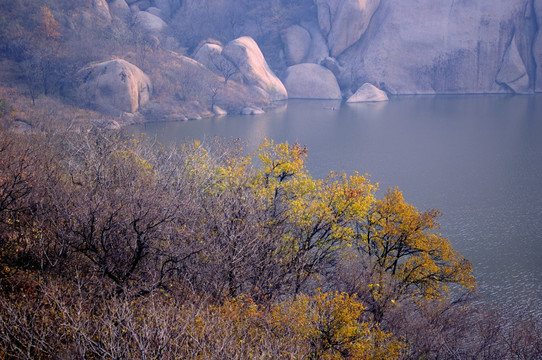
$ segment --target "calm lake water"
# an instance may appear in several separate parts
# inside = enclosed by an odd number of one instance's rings
[[[389,103],[347,104],[331,101],[290,101],[282,107],[261,116],[229,116],[198,121],[171,123],[160,122],[133,127],[127,130],[134,133],[144,132],[166,144],[179,143],[188,139],[202,139],[215,137],[239,138],[247,144],[248,149],[255,149],[264,137],[280,142],[299,142],[309,148],[308,169],[314,177],[325,177],[330,170],[369,173],[373,182],[378,182],[381,189],[397,186],[403,191],[406,200],[421,209],[436,208],[442,211],[441,232],[450,239],[454,247],[472,261],[481,294],[491,301],[505,302],[517,307],[530,307],[535,313],[542,314],[542,95],[516,96],[490,95],[465,96],[409,96],[393,97]]]

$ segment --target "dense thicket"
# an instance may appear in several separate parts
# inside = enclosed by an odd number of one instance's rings
[[[256,153],[248,157],[237,144],[197,143],[169,149],[148,141],[95,130],[88,132],[47,135],[17,135],[0,131],[0,358],[108,358],[112,359],[175,358],[235,359],[260,358],[358,359],[423,358],[535,358],[541,355],[540,323],[534,320],[503,322],[501,314],[482,311],[463,297],[452,301],[446,287],[451,284],[468,293],[475,287],[469,263],[450,247],[450,243],[436,232],[438,211],[421,212],[405,202],[399,190],[389,190],[380,200],[375,198],[376,187],[363,176],[331,173],[325,180],[312,179],[303,166],[307,150],[299,145],[264,143]]]

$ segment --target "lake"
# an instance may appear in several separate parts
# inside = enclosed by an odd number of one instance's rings
[[[372,181],[380,183],[380,189],[397,186],[403,191],[406,200],[421,209],[436,208],[442,211],[440,230],[462,254],[472,262],[481,294],[491,301],[504,302],[519,308],[531,308],[540,316],[542,307],[542,94],[521,96],[502,95],[434,96],[399,96],[386,103],[347,104],[336,101],[291,100],[264,115],[218,117],[196,121],[170,123],[159,122],[128,128],[131,133],[147,133],[165,144],[178,143],[193,138],[202,140],[216,136],[241,139],[253,151],[265,136],[278,142],[297,142],[309,148],[307,167],[314,177],[325,177],[330,170],[371,174]]]

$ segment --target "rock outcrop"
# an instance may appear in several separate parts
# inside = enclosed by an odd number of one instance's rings
[[[127,20],[131,14],[130,9],[128,5],[125,0],[114,0],[108,3],[111,15],[115,16],[122,20]]]
[[[116,59],[91,65],[79,71],[78,76],[81,84],[77,90],[78,97],[84,106],[91,107],[110,114],[117,115],[124,112],[129,113],[134,113],[151,98],[152,86],[150,80],[146,74],[133,64],[121,59]]]
[[[311,36],[309,32],[304,28],[298,25],[293,25],[286,29],[282,36],[282,40],[284,44],[286,59],[288,65],[294,65],[302,62],[307,56],[309,52],[311,45]]]
[[[530,20],[525,17],[526,8],[531,5],[529,0],[439,1],[438,5],[432,0],[382,0],[366,31],[359,41],[341,54],[338,59],[346,67],[339,80],[344,87],[356,88],[366,82],[372,83],[392,94],[476,93],[508,92],[517,91],[524,92],[525,86],[533,72],[531,47],[525,39],[529,37],[524,24]],[[539,50],[535,50],[534,57],[542,60]],[[522,61],[527,73],[527,79],[523,74]],[[535,0],[539,5],[541,0]]]
[[[152,34],[158,34],[164,31],[168,27],[167,23],[163,21],[160,17],[152,14],[146,11],[138,11],[134,16],[134,23],[143,31]]]
[[[302,22],[301,24],[293,25],[286,29],[282,35],[282,41],[284,45],[284,49],[286,60],[286,64],[289,66],[302,63],[319,63],[324,59],[329,56],[329,52],[325,38],[323,37],[317,24],[312,22]]]
[[[318,20],[323,33],[327,35],[329,49],[330,49],[331,56],[335,57],[339,55],[346,49],[358,41],[365,32],[370,22],[373,15],[380,4],[380,0],[316,0],[318,12]]]
[[[316,99],[341,99],[341,92],[339,86],[335,77],[331,71],[320,65],[308,63],[291,66],[287,68],[286,74],[284,79],[284,83],[288,92],[289,98]]]
[[[369,102],[380,102],[389,100],[387,94],[373,85],[368,83],[364,83],[347,101],[348,103]]]
[[[145,11],[153,15],[158,17],[164,21],[165,23],[168,19],[168,16],[164,13],[159,8],[155,7],[150,7],[145,10]],[[167,26],[167,23],[166,24]]]
[[[193,57],[195,60],[204,65],[210,70],[216,74],[225,78],[228,79],[232,76],[237,72],[237,67],[230,61],[222,55],[223,47],[222,45],[214,43],[205,43],[197,49]]]
[[[264,91],[269,97],[271,101],[288,99],[288,95],[286,89],[282,83],[269,67],[265,59],[256,42],[252,38],[244,36],[231,41],[223,48],[222,55],[234,64],[242,75],[244,79],[245,84],[257,87]]]
[[[179,7],[181,2],[176,0],[154,0],[154,6],[160,9],[167,17],[171,17],[174,13]]]
[[[92,0],[92,6],[93,10],[95,13],[103,22],[108,23],[111,21],[111,17],[110,10],[108,4],[105,0]]]
[[[496,82],[511,89],[515,93],[529,93],[529,77],[524,63],[520,55],[516,41],[515,35],[505,52],[501,66],[496,77]]]
[[[322,34],[317,23],[309,22],[304,22],[300,24],[310,33],[311,39],[311,43],[309,51],[305,59],[305,62],[314,63],[320,63],[321,61],[329,56],[329,51],[326,40]]]

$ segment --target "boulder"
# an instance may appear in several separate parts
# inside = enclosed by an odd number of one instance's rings
[[[82,69],[77,73],[81,84],[77,90],[78,99],[86,105],[107,113],[117,115],[123,112],[131,113],[135,112],[150,99],[152,88],[151,82],[147,75],[136,66],[122,59],[116,59],[91,65]]]
[[[341,0],[314,0],[317,7],[318,22],[322,32],[326,36],[328,35],[331,29],[332,23],[332,19],[336,13],[337,7]]]
[[[535,92],[542,92],[542,0],[534,0],[534,7],[536,19],[538,30],[534,41],[533,48],[533,53],[536,65],[535,84]]]
[[[159,8],[155,7],[150,7],[145,10],[145,11],[160,18],[165,22],[168,18]]]
[[[111,17],[110,10],[108,4],[105,0],[92,0],[92,7],[93,11],[99,18],[102,22],[109,23],[111,22]]]
[[[128,19],[129,16],[131,12],[129,7],[125,0],[113,0],[108,4],[109,6],[110,12],[112,15],[124,20]]]
[[[368,83],[364,83],[347,101],[347,103],[368,102],[376,102],[387,101],[389,100],[387,94],[373,85]]]
[[[318,19],[323,33],[327,34],[328,44],[331,56],[337,56],[350,46],[358,41],[365,32],[375,12],[380,4],[380,0],[317,0]]]
[[[317,64],[324,59],[329,56],[329,51],[326,40],[323,36],[319,28],[318,24],[311,22],[302,22],[301,25],[304,28],[310,33],[311,41],[309,51],[305,58],[305,62],[315,63]]]
[[[529,77],[524,63],[520,55],[517,45],[515,35],[513,39],[510,43],[504,55],[501,66],[496,77],[496,82],[508,88],[515,93],[529,93]]]
[[[213,105],[212,107],[212,111],[215,115],[220,116],[224,116],[228,114],[227,111],[216,105]]]
[[[178,2],[173,2],[170,0],[154,0],[154,6],[160,9],[167,17],[171,17],[172,16],[174,11],[177,10],[178,4]]]
[[[149,0],[141,0],[136,2],[132,5],[134,5],[138,7],[140,11],[146,11],[150,6],[151,8],[151,4]]]
[[[294,65],[300,63],[305,59],[309,52],[311,45],[311,36],[309,32],[304,28],[298,25],[292,25],[286,29],[282,35],[282,39],[284,46],[285,54],[288,65]]]
[[[222,55],[223,46],[213,43],[205,43],[197,49],[193,57],[197,61],[205,66],[216,74],[222,76],[228,76],[228,77],[238,70],[233,63],[232,63]]]
[[[352,80],[354,86],[370,82],[392,94],[476,93],[507,92],[507,88],[498,83],[496,79],[504,60],[507,64],[499,79],[510,83],[509,74],[521,72],[519,58],[525,62],[532,58],[531,47],[518,44],[517,49],[509,48],[514,36],[518,36],[518,40],[528,37],[522,25],[526,23],[525,9],[530,0],[457,1],[443,0],[436,6],[434,0],[387,0],[381,2],[362,38],[338,57],[339,62],[346,68],[339,80],[345,87]],[[533,65],[526,69],[534,69]]]
[[[337,60],[331,57],[327,57],[323,59],[322,59],[320,63],[320,64],[328,69],[333,72],[333,73],[337,78],[340,75],[342,68],[338,62],[337,61]]]
[[[161,33],[167,28],[167,24],[159,17],[148,12],[144,11],[140,11],[134,14],[134,22],[142,31],[150,33]]]
[[[222,55],[224,56],[236,66],[239,71],[243,76],[245,84],[255,86],[260,88],[267,93],[271,101],[282,100],[287,99],[288,95],[284,86],[269,67],[263,55],[255,41],[251,38],[245,36],[231,41],[223,48]]]
[[[316,99],[341,99],[341,92],[334,74],[323,66],[311,63],[305,63],[292,66],[287,68],[284,83],[288,92],[289,98]]]

